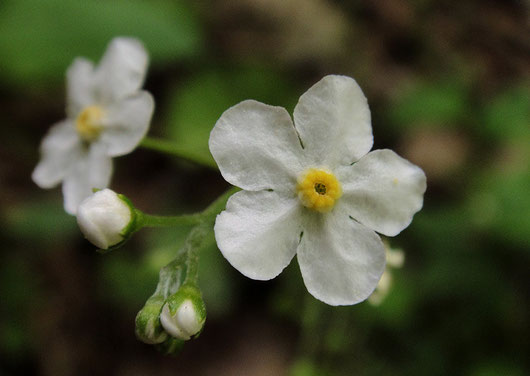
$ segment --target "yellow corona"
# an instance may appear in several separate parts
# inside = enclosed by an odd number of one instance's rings
[[[83,109],[78,116],[76,120],[76,129],[79,134],[84,141],[91,142],[97,139],[102,129],[102,119],[104,115],[103,110],[98,106],[88,106]]]
[[[333,173],[324,169],[310,168],[300,175],[298,179],[297,190],[298,196],[303,205],[313,210],[320,212],[329,212],[334,206],[336,201],[341,197],[342,193],[341,185]]]

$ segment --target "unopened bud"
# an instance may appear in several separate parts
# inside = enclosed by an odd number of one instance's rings
[[[166,332],[177,339],[188,340],[199,333],[203,327],[206,319],[206,312],[204,303],[200,290],[193,286],[185,285],[180,288],[178,292],[168,298],[162,310],[160,317],[160,321]]]
[[[135,320],[136,328],[136,334],[139,339],[145,343],[150,344],[156,344],[164,342],[169,337],[161,325],[160,320],[160,313],[165,300],[162,296],[153,296],[147,300],[145,305],[138,313]]]
[[[128,237],[135,215],[132,206],[124,196],[120,195],[109,189],[104,189],[94,193],[83,201],[78,208],[77,213],[77,222],[83,234],[88,240],[101,249],[105,250],[120,243]]]

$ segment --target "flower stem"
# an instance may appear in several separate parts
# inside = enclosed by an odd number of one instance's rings
[[[196,163],[202,165],[206,167],[217,169],[217,166],[213,160],[209,156],[202,153],[194,152],[175,143],[167,140],[155,138],[147,137],[141,141],[140,146],[146,149],[154,150],[160,152],[179,157]]]
[[[205,209],[201,212],[193,214],[172,216],[162,216],[146,214],[138,209],[134,208],[137,219],[133,231],[135,232],[144,227],[161,227],[185,225],[200,225],[204,223],[211,225],[216,215],[220,213],[224,208],[229,197],[240,189],[233,187],[220,196]]]
[[[137,216],[139,223],[141,227],[163,227],[170,226],[187,225],[191,225],[198,224],[202,222],[202,217],[201,213],[193,214],[189,215],[169,216],[165,216],[149,215],[137,210]]]
[[[217,214],[223,210],[229,197],[239,189],[234,187],[227,191],[206,208],[201,214],[202,219],[201,223],[194,227],[190,232],[185,242],[186,262],[186,276],[184,284],[188,284],[197,285],[198,277],[199,252],[207,243],[210,238],[211,233],[213,229],[213,223]]]
[[[186,276],[183,284],[197,285],[198,281],[199,250],[203,247],[208,234],[211,230],[211,226],[206,223],[201,223],[193,228],[190,232],[187,238],[184,246],[186,255]]]
[[[187,237],[183,245],[177,252],[176,258],[160,270],[158,284],[154,293],[146,302],[144,306],[137,315],[135,322],[137,335],[144,343],[161,345],[164,352],[173,353],[176,339],[168,336],[160,322],[160,316],[162,308],[170,296],[177,293],[182,286],[193,286],[199,289],[198,283],[199,251],[214,242],[213,225],[217,214],[223,210],[229,197],[239,190],[233,187],[219,197],[201,212],[195,214],[169,217],[157,216],[145,214],[133,207],[136,213],[136,224],[133,231],[137,231],[143,227],[152,227],[178,225],[194,225]]]
[[[228,200],[230,196],[239,191],[240,189],[236,187],[232,187],[229,189],[208,206],[201,214],[204,219],[205,220],[209,219],[213,220],[217,214],[219,214],[225,207]]]

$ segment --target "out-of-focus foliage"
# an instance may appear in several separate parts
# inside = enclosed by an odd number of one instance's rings
[[[470,113],[470,104],[467,90],[461,82],[434,81],[418,84],[414,87],[407,89],[403,94],[398,97],[392,105],[388,114],[389,120],[395,123],[398,129],[403,129],[409,127],[442,126],[450,128],[457,127],[459,121]]]
[[[81,0],[48,0],[44,1],[24,0],[6,0],[1,3],[0,19],[0,73],[4,81],[18,85],[30,85],[43,80],[59,79],[63,76],[65,68],[77,56],[86,56],[94,61],[99,58],[106,44],[114,36],[121,35],[138,37],[144,42],[153,60],[168,63],[180,58],[196,54],[201,46],[200,42],[202,34],[189,9],[180,2],[130,0],[126,1],[106,0],[87,1]]]
[[[145,1],[5,0],[0,4],[0,163],[0,374],[80,375],[166,374],[267,375],[455,375],[476,376],[529,374],[530,250],[530,96],[528,68],[527,4],[517,1],[407,1],[249,0],[200,2],[164,0]],[[166,136],[195,159],[212,162],[207,146],[209,132],[222,112],[245,98],[293,109],[299,96],[326,73],[346,74],[355,78],[369,99],[377,148],[391,148],[423,168],[429,178],[424,207],[406,231],[388,242],[406,252],[405,266],[394,271],[391,291],[379,307],[364,303],[350,307],[329,307],[313,299],[306,291],[295,261],[273,282],[249,281],[230,266],[216,248],[213,237],[201,251],[200,278],[209,317],[199,339],[186,343],[177,359],[166,358],[134,338],[134,317],[156,286],[159,268],[171,261],[190,228],[153,229],[140,232],[123,248],[105,256],[97,255],[76,229],[75,219],[63,213],[60,189],[42,191],[30,182],[30,174],[38,159],[38,143],[50,125],[64,117],[64,72],[76,55],[98,60],[108,41],[118,34],[141,38],[152,56],[146,86],[157,102],[151,134]],[[164,214],[199,211],[227,188],[217,172],[143,149],[116,161],[112,188],[129,196],[143,211]]]
[[[491,136],[492,139],[505,140],[525,140],[530,143],[529,127],[530,111],[530,103],[529,94],[530,96],[529,82],[525,80],[521,84],[521,86],[514,86],[500,93],[492,99],[485,109],[483,117],[484,132]]]

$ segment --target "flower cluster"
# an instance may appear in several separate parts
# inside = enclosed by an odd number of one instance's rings
[[[50,129],[41,144],[42,157],[31,177],[41,187],[50,188],[62,182],[65,211],[75,215],[85,237],[102,250],[109,251],[122,245],[140,228],[149,226],[194,225],[174,260],[161,269],[157,288],[136,317],[136,334],[142,341],[159,346],[165,352],[174,352],[185,341],[198,336],[205,323],[206,312],[201,292],[197,285],[199,251],[213,229],[218,247],[229,263],[249,278],[263,280],[274,279],[297,256],[305,286],[314,297],[330,305],[352,305],[367,299],[380,284],[371,300],[377,304],[389,289],[390,273],[383,275],[385,262],[398,267],[404,257],[390,252],[385,257],[385,247],[379,235],[395,236],[410,224],[415,213],[421,209],[426,188],[426,177],[422,170],[388,149],[371,151],[373,141],[370,112],[364,93],[352,78],[334,75],[326,76],[300,97],[292,119],[285,109],[250,100],[243,101],[224,112],[210,132],[209,147],[223,177],[242,191],[225,193],[201,213],[170,217],[148,215],[135,208],[126,197],[107,189],[112,171],[112,158],[131,152],[146,135],[154,108],[154,101],[150,94],[140,89],[145,78],[148,56],[140,42],[130,38],[117,38],[112,40],[99,65],[95,68],[87,59],[77,58],[67,71],[67,118]]]
[[[91,194],[93,188],[103,189],[109,185],[112,172],[112,157],[120,156],[131,152],[146,134],[154,108],[153,98],[148,92],[140,90],[145,77],[148,61],[147,53],[141,43],[135,39],[127,38],[115,38],[110,43],[99,65],[95,67],[88,59],[77,58],[67,70],[67,118],[52,127],[42,141],[41,148],[42,157],[32,174],[33,181],[42,188],[51,188],[62,182],[65,210],[71,214],[75,214],[80,203]]]

